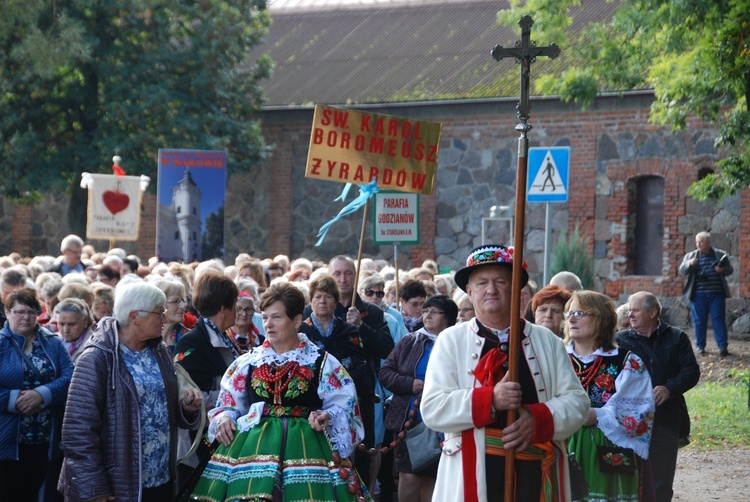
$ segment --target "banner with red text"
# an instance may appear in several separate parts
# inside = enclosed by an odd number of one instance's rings
[[[84,173],[83,187],[88,188],[88,200],[86,238],[122,241],[134,241],[138,240],[140,220],[141,190],[142,177],[136,176],[122,176]]]
[[[438,158],[441,129],[441,123],[431,122],[320,105],[316,104],[305,176],[313,178],[363,185],[375,178],[379,189],[414,193],[431,194],[434,189]]]

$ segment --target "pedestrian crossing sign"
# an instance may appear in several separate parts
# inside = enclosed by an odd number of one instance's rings
[[[527,202],[568,202],[568,190],[570,159],[570,147],[533,147],[528,150]]]

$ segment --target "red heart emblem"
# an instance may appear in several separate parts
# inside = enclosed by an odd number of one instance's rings
[[[102,194],[102,201],[109,211],[114,215],[126,209],[129,205],[130,200],[128,195],[124,193],[108,190]]]

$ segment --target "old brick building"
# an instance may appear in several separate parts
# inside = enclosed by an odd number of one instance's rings
[[[342,207],[333,201],[343,188],[340,184],[303,178],[314,104],[329,104],[443,123],[436,194],[420,198],[420,244],[400,248],[401,267],[434,257],[442,267],[456,269],[472,247],[481,244],[482,220],[494,205],[514,205],[517,150],[516,115],[518,67],[509,61],[497,63],[488,54],[494,44],[510,45],[518,36],[517,31],[497,26],[493,19],[502,2],[425,1],[358,3],[344,7],[330,0],[322,8],[291,0],[270,4],[274,24],[261,52],[268,52],[278,65],[266,88],[268,104],[261,117],[267,142],[273,146],[273,155],[254,172],[231,175],[227,187],[225,234],[227,258],[244,251],[261,257],[279,254],[325,259],[336,253],[357,253],[361,220],[353,216],[333,227],[322,247],[315,247],[317,229]],[[713,167],[720,154],[713,146],[716,131],[694,118],[682,132],[648,123],[652,92],[645,90],[600,96],[588,110],[552,97],[532,97],[530,146],[571,146],[569,202],[552,204],[552,243],[562,233],[580,229],[596,262],[596,289],[618,299],[643,288],[663,297],[668,307],[677,303],[684,282],[676,272],[684,253],[694,248],[693,235],[702,229],[711,231],[715,245],[729,251],[736,272],[729,278],[734,298],[727,304],[731,322],[747,310],[750,270],[745,264],[750,253],[750,189],[716,203],[701,203],[686,196],[687,186]],[[0,209],[0,252],[52,253],[67,230],[56,218],[65,207],[66,197],[50,194],[40,206],[18,208],[5,202]],[[541,281],[544,248],[545,206],[531,203],[527,206],[525,241],[531,276]],[[131,249],[142,256],[150,256],[154,250],[155,196],[145,196],[141,239]],[[607,19],[615,5],[600,0],[588,3],[570,30],[591,19]],[[564,46],[562,56],[553,62],[538,61],[531,72],[558,71],[568,63]],[[393,248],[374,246],[368,229],[365,255],[392,258]],[[676,323],[686,325],[686,309],[673,309]]]

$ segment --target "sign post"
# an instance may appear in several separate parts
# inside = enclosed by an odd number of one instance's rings
[[[375,206],[373,232],[373,242],[377,245],[404,244],[419,244],[419,195],[410,193],[384,192],[380,191],[374,195],[374,202]]]
[[[568,198],[569,173],[570,169],[570,147],[535,147],[528,150],[529,182],[527,188],[527,202],[545,202],[545,244],[543,281],[546,285],[549,280],[551,237],[551,219],[550,202],[567,202]]]

